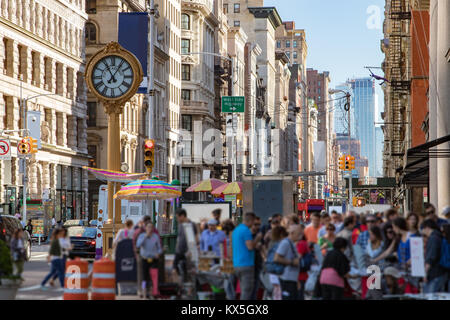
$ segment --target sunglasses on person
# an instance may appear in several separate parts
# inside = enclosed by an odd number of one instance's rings
[[[392,234],[395,232],[392,230],[388,230],[387,232],[388,234]]]
[[[256,227],[260,227],[262,225],[260,224],[255,224],[252,226]]]
[[[365,222],[370,223],[374,223],[377,221],[375,220],[368,220]]]
[[[273,219],[271,223],[274,224],[279,224],[281,221],[277,219],[274,220]]]
[[[335,229],[333,228],[326,228],[327,231],[335,231]]]

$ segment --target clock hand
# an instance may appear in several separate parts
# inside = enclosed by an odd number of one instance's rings
[[[116,74],[120,69],[121,67],[124,62],[124,60],[121,60],[121,61],[117,67],[117,68],[113,76],[114,78]],[[116,80],[113,81],[116,82]]]

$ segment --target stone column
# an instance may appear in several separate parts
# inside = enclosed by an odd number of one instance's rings
[[[77,132],[78,140],[78,150],[82,152],[87,152],[87,125],[86,118],[78,118],[78,134]]]
[[[62,115],[62,145],[65,147],[67,147],[68,143],[67,138],[67,124],[68,120],[66,115],[64,112]]]
[[[13,97],[11,97],[12,110],[13,120],[12,118],[13,123],[12,124],[12,129],[15,130],[22,129],[20,128],[19,127],[19,120],[21,119],[22,115],[20,109],[20,103],[19,98]],[[16,133],[13,134],[17,136],[20,134],[16,132]],[[23,125],[24,124],[20,125],[23,126]]]
[[[24,47],[24,59],[26,67],[26,72],[24,77],[24,81],[28,82],[26,83],[31,83],[32,77],[33,68],[34,64],[32,58],[32,52],[31,48],[28,47]]]
[[[39,53],[37,53],[36,61],[37,60],[36,66],[38,69],[38,71],[36,75],[36,82],[37,80],[36,86],[38,86],[40,88],[44,88],[45,78],[44,80],[45,74],[45,58],[43,54]]]
[[[23,15],[22,15],[24,20],[23,22],[23,26],[26,30],[30,30],[30,0],[24,0],[23,3],[24,4],[23,11]]]
[[[30,30],[33,34],[34,33],[36,32],[35,17],[35,6],[36,2],[32,0],[30,0]]]
[[[17,20],[16,11],[16,0],[9,0],[9,20],[14,24],[16,24]]]
[[[77,120],[76,116],[71,115],[67,115],[67,128],[68,132],[67,136],[68,136],[67,146],[73,150],[76,150],[77,146],[77,134],[76,130],[77,126]]]
[[[49,73],[50,75],[49,89],[52,93],[56,93],[57,87],[57,79],[56,66],[56,62],[54,59],[50,59],[50,63],[49,61],[50,67]]]

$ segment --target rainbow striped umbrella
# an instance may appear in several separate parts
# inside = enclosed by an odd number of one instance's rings
[[[138,179],[141,179],[148,175],[147,173],[127,173],[109,170],[94,168],[83,166],[83,168],[95,176],[97,179],[110,182],[115,182],[126,183],[134,181]]]
[[[216,179],[208,179],[206,180],[200,181],[186,189],[186,192],[210,192],[224,184],[226,184],[220,180]]]
[[[218,188],[215,189],[210,193],[216,196],[220,196],[221,194],[228,195],[233,195],[240,194],[242,191],[242,182],[231,182],[218,187]]]
[[[163,200],[175,198],[180,197],[181,193],[177,187],[163,181],[157,180],[139,180],[129,183],[124,186],[114,195],[114,199],[129,200]]]

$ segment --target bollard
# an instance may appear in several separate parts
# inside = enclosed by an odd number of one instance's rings
[[[95,261],[93,266],[92,281],[91,300],[115,300],[116,283],[115,280],[115,262],[107,258],[102,258],[102,259]]]
[[[66,266],[64,286],[64,293],[63,300],[88,300],[88,288],[89,284],[88,273],[88,262],[77,258],[74,260],[69,260],[66,262]]]

